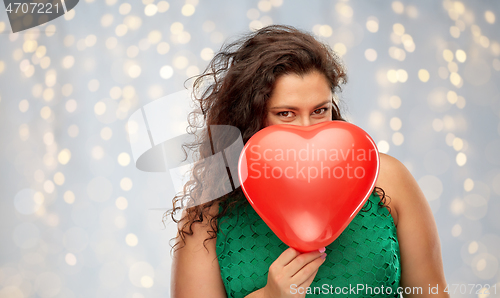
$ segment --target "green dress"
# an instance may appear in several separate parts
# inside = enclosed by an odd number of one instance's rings
[[[396,290],[400,285],[401,270],[399,244],[397,238],[396,229],[392,217],[387,209],[378,205],[380,198],[377,192],[373,191],[363,208],[335,241],[326,247],[327,259],[320,267],[309,289],[291,288],[291,293],[296,293],[300,290],[308,291],[305,297],[399,297]],[[252,208],[248,201],[244,200],[237,208],[231,208],[228,214],[218,220],[218,228],[216,250],[222,278],[228,297],[241,298],[267,285],[267,277],[269,266],[289,247],[282,242]],[[218,207],[220,212],[223,206]]]

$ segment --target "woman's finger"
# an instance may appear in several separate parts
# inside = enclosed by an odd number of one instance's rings
[[[321,257],[318,257],[299,270],[296,274],[292,276],[291,281],[292,284],[301,284],[308,280],[312,276],[314,276],[319,269],[320,266],[324,263],[325,259]]]
[[[281,270],[283,268],[286,266],[298,256],[301,254],[296,250],[290,247],[284,251],[274,262],[273,265],[275,265],[277,269]]]
[[[310,263],[321,256],[323,254],[318,251],[314,251],[312,252],[304,253],[299,255],[294,259],[287,265],[285,267],[285,271],[287,272],[287,276],[293,277],[291,276],[293,276],[303,268]]]

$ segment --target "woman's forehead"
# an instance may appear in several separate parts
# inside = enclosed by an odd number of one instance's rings
[[[314,72],[301,76],[294,74],[289,74],[281,76],[276,82],[269,100],[268,104],[275,105],[295,105],[316,104],[332,98],[330,86],[324,75],[318,72]]]

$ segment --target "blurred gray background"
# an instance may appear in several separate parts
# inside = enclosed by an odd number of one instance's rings
[[[169,174],[144,172],[135,167],[128,138],[126,123],[131,114],[152,101],[190,86],[192,82],[185,80],[203,71],[208,62],[226,40],[269,24],[287,24],[312,32],[340,54],[348,69],[349,80],[340,96],[347,119],[367,131],[376,142],[379,150],[395,157],[405,164],[422,188],[433,210],[440,236],[446,277],[449,284],[467,285],[467,291],[458,289],[451,297],[500,297],[500,91],[500,1],[292,1],[282,0],[236,1],[81,0],[75,9],[61,17],[39,27],[13,34],[2,6],[0,14],[0,298],[37,297],[125,297],[130,298],[169,297],[171,255],[169,241],[175,234],[175,224],[170,220],[163,226],[162,217],[175,192]],[[478,295],[468,284],[496,287],[497,294]]]

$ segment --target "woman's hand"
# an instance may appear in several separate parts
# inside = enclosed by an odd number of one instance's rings
[[[271,264],[269,268],[267,285],[263,289],[263,293],[265,298],[305,297],[306,288],[311,284],[318,271],[320,265],[324,263],[326,257],[325,248],[315,251],[307,253],[300,253],[296,250],[292,248],[288,248]],[[300,291],[304,294],[299,294],[299,287]]]

